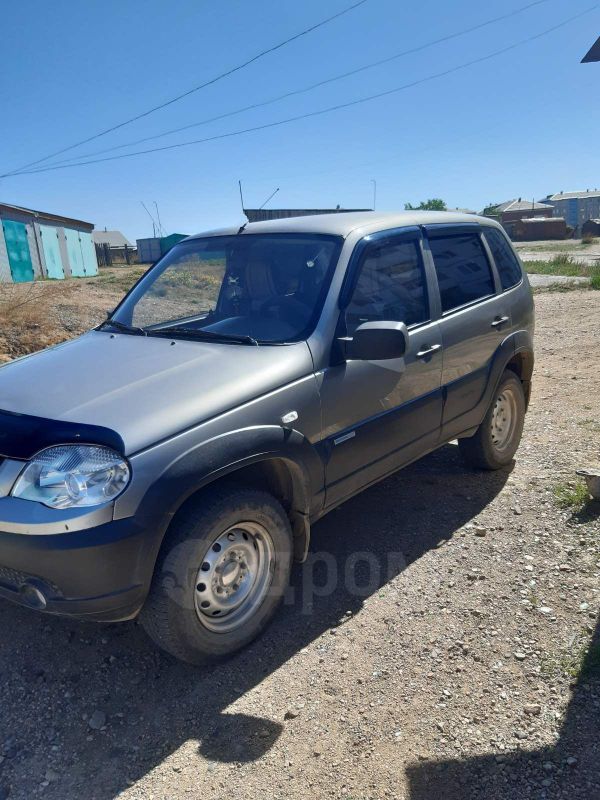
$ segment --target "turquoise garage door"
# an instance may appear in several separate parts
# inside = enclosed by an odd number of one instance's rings
[[[65,278],[58,240],[58,232],[56,228],[44,225],[40,225],[40,230],[47,273],[48,278],[57,279],[61,279]]]
[[[14,282],[25,282],[34,280],[34,273],[29,246],[26,227],[23,223],[4,220],[2,223],[12,278]]]
[[[64,228],[71,273],[73,277],[85,277],[85,269],[79,237],[79,232],[75,230]]]
[[[97,275],[97,263],[94,246],[92,241],[91,234],[77,231],[72,229],[65,228],[64,230],[67,244],[67,248],[71,270],[72,277],[86,277]]]
[[[89,233],[82,232],[79,234],[85,273],[88,276],[97,275],[98,271],[96,253],[91,234]]]

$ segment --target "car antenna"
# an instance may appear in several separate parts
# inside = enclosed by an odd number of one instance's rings
[[[241,205],[244,216],[246,216],[246,222],[238,229],[238,234],[242,233],[249,221],[246,212],[244,205],[243,193],[242,188],[242,184],[241,180],[238,180],[239,189]]]
[[[264,202],[257,211],[261,211],[267,204],[275,195],[279,190],[278,186],[272,193]],[[239,181],[240,189],[240,194],[242,201],[242,207],[245,215],[247,216],[245,209],[243,207],[243,199],[241,185],[241,181]],[[243,232],[249,221],[248,219],[247,222],[242,225],[238,231],[238,234],[241,234]]]

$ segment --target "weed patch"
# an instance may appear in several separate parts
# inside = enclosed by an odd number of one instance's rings
[[[570,509],[574,511],[581,511],[589,501],[589,495],[587,486],[584,482],[578,481],[573,484],[560,484],[554,487],[554,496],[557,503],[562,509]]]
[[[591,279],[597,278],[600,279],[600,267],[596,265],[590,265],[576,261],[571,255],[564,253],[560,253],[550,260],[534,260],[525,262],[526,271],[531,274],[557,275],[571,277],[587,277]]]
[[[571,647],[558,655],[548,655],[541,661],[541,674],[548,679],[553,679],[559,677],[567,678],[573,681],[588,679],[600,679],[600,643],[582,639],[578,637]]]

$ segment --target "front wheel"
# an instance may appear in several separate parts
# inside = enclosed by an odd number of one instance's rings
[[[248,489],[222,488],[203,494],[176,518],[161,551],[149,595],[140,617],[143,626],[155,643],[179,659],[196,664],[232,654],[253,640],[266,626],[276,611],[288,584],[292,558],[293,544],[290,523],[281,505],[268,493]]]
[[[506,370],[503,374],[487,414],[473,437],[459,439],[459,446],[462,457],[467,464],[480,469],[497,470],[507,465],[512,461],[521,440],[525,415],[525,399],[521,382],[512,371]]]

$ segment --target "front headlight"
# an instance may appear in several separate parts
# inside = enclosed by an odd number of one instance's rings
[[[41,503],[52,508],[86,507],[100,505],[117,497],[127,486],[130,476],[130,469],[125,459],[116,452],[106,447],[86,445],[63,445],[51,447],[40,452],[30,461],[18,478],[11,492],[12,496]]]

